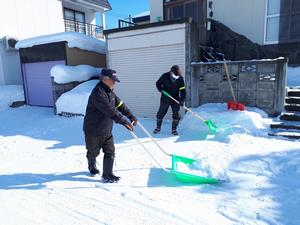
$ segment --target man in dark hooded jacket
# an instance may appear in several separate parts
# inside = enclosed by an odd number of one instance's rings
[[[180,106],[183,106],[185,99],[185,86],[183,76],[182,78],[180,69],[178,65],[173,65],[170,71],[166,73],[162,74],[162,76],[156,81],[156,86],[159,92],[165,91],[171,95],[174,98],[180,102],[180,105],[166,95],[162,93],[160,100],[160,105],[159,109],[157,113],[157,126],[153,132],[156,133],[160,132],[163,119],[166,114],[168,110],[169,106],[171,106],[172,112],[172,119],[173,117],[172,125],[172,129],[171,133],[174,135],[178,135],[177,128],[180,118],[179,109],[180,111]]]
[[[100,76],[100,80],[93,90],[89,98],[84,119],[83,129],[85,134],[85,139],[87,152],[86,156],[88,161],[88,168],[92,176],[93,175],[100,173],[96,165],[96,158],[100,153],[101,147],[104,153],[103,164],[103,171],[102,178],[104,182],[115,182],[119,181],[120,177],[113,175],[113,166],[115,155],[115,149],[112,132],[113,122],[119,123],[126,127],[129,131],[133,131],[133,125],[136,125],[137,121],[136,117],[131,112],[127,107],[115,94],[113,90],[115,82],[120,82],[118,78],[113,74],[117,72],[110,69],[103,69]],[[130,121],[130,122],[125,118],[126,116]]]

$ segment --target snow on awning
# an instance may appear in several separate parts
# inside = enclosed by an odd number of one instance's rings
[[[25,39],[18,41],[15,47],[18,49],[31,47],[37,45],[66,41],[68,45],[69,48],[79,48],[79,49],[91,51],[106,54],[107,50],[106,42],[88,36],[77,32],[61,32],[63,33],[58,33],[46,35]]]
[[[55,82],[61,84],[77,81],[79,82],[88,80],[93,77],[98,76],[100,75],[102,68],[96,68],[89,65],[82,65],[72,66],[60,65],[61,64],[53,66],[50,71],[51,77],[53,77]]]

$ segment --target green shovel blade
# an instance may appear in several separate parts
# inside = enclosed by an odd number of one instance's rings
[[[212,177],[208,177],[191,174],[184,172],[179,171],[178,166],[177,168],[178,163],[183,163],[187,165],[187,166],[191,164],[197,160],[181,156],[176,155],[172,155],[172,168],[171,172],[175,175],[178,180],[185,183],[207,184],[212,184],[221,182],[217,179]]]
[[[205,120],[204,123],[208,126],[209,130],[213,133],[217,133],[217,126],[210,120]]]

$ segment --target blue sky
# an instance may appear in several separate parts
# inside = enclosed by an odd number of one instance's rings
[[[111,4],[112,10],[105,13],[106,17],[106,29],[117,28],[118,26],[118,20],[121,19],[125,19],[129,17],[129,13],[132,16],[136,15],[143,12],[148,11],[150,7],[149,4],[149,0],[109,0],[110,4]]]

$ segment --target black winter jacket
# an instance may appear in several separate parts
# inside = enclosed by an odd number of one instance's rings
[[[94,136],[110,135],[112,133],[113,121],[117,123],[124,124],[126,119],[124,116],[131,118],[132,114],[125,104],[118,98],[112,90],[101,81],[95,86],[89,98],[88,103],[84,120],[83,128],[85,135]]]
[[[171,76],[172,76],[170,72],[169,72],[162,74],[162,76],[157,80],[156,85],[157,89],[161,92],[163,90],[170,94],[173,97],[179,101],[184,101],[186,96],[184,80],[182,76],[180,76],[177,80],[173,81],[171,80]],[[174,101],[162,93],[161,96],[161,101],[165,103],[174,104]]]

